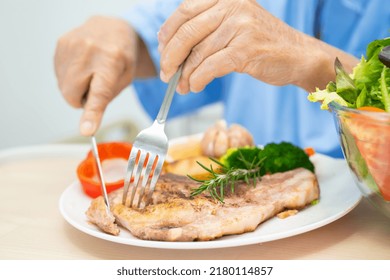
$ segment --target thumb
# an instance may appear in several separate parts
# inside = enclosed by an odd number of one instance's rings
[[[89,136],[94,135],[101,123],[103,116],[105,110],[109,102],[113,99],[114,95],[113,91],[106,87],[102,87],[98,77],[94,76],[91,82],[89,90],[86,94],[84,98],[84,111],[81,117],[80,124],[80,133],[85,136]]]

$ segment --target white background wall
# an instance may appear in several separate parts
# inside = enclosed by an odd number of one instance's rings
[[[64,33],[81,24],[91,15],[98,14],[115,16],[121,14],[138,0],[0,0],[0,149],[18,146],[41,144],[57,142],[78,135],[78,127],[81,111],[70,107],[63,99],[58,89],[53,68],[53,57],[57,39]],[[130,87],[110,104],[104,117],[102,127],[124,119],[131,119],[141,128],[147,126],[150,121],[134,96]],[[168,128],[168,132],[172,137],[195,132],[202,129],[213,121],[214,116],[219,115],[220,108],[209,110],[188,118],[171,122]]]

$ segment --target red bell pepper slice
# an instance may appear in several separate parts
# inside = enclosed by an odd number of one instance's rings
[[[98,172],[96,166],[94,157],[92,151],[89,151],[86,157],[79,165],[77,169],[77,175],[82,187],[84,193],[93,198],[95,198],[102,195],[101,190],[100,183],[98,179]],[[98,143],[98,150],[101,162],[110,159],[123,159],[128,160],[131,150],[132,144],[124,142],[108,142],[104,143]],[[123,187],[124,183],[123,179],[113,182],[106,182],[107,194],[119,188]]]

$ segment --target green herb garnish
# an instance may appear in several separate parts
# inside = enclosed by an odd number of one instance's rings
[[[302,149],[288,142],[282,142],[280,143],[269,143],[264,148],[254,147],[245,147],[229,149],[225,155],[219,161],[212,158],[210,159],[220,167],[216,171],[211,165],[208,168],[199,162],[197,162],[201,167],[209,173],[209,178],[205,180],[196,179],[189,175],[186,175],[193,180],[202,183],[200,187],[192,191],[191,196],[195,196],[206,191],[215,199],[223,203],[226,188],[230,186],[230,192],[234,192],[235,183],[238,181],[244,181],[249,185],[251,180],[255,187],[257,181],[264,175],[287,171],[302,167],[314,172],[314,166],[309,157]]]
[[[210,164],[210,168],[209,168],[199,162],[197,162],[200,166],[208,172],[211,178],[204,180],[200,180],[188,175],[187,176],[193,180],[202,183],[199,188],[195,189],[191,192],[191,196],[195,196],[206,191],[215,199],[219,200],[222,204],[224,201],[225,189],[230,186],[230,190],[233,194],[235,187],[235,183],[238,181],[244,181],[248,184],[252,181],[254,186],[256,186],[256,182],[261,176],[261,171],[264,158],[255,157],[252,162],[247,161],[241,152],[237,152],[240,153],[236,160],[245,166],[245,168],[239,168],[232,166],[228,167],[216,159],[210,158],[211,160],[220,166],[217,173]]]

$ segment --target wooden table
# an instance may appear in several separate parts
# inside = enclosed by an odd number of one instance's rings
[[[76,178],[75,170],[87,150],[86,146],[68,145],[51,145],[19,148],[0,152],[0,187],[1,191],[0,214],[0,259],[18,260],[23,259],[54,260],[107,259],[184,259],[270,259],[277,260],[296,259],[300,260],[309,259],[323,260],[334,259],[361,259],[370,260],[375,259],[390,260],[390,220],[377,211],[363,199],[357,207],[343,217],[325,226],[296,236],[260,244],[218,249],[187,250],[157,249],[124,245],[95,238],[76,229],[67,223],[61,215],[58,206],[60,195]]]

